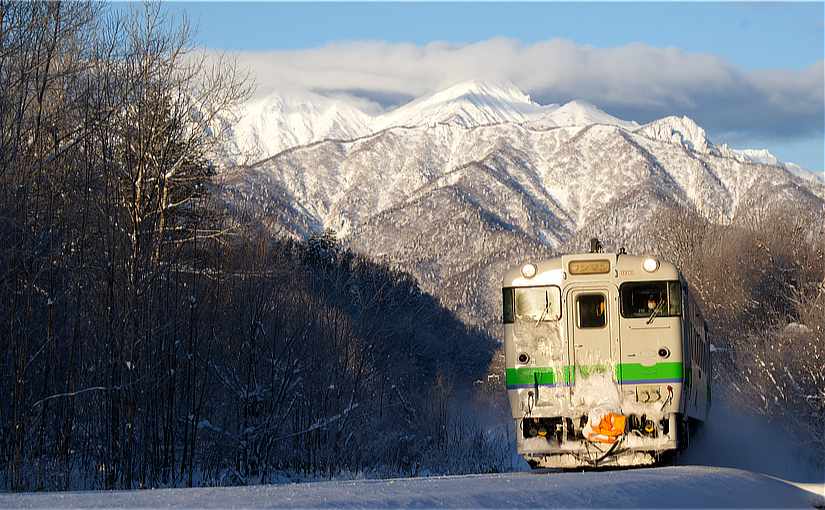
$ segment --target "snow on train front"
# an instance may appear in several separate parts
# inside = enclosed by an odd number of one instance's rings
[[[700,359],[707,351],[706,326],[684,280],[673,265],[650,257],[596,252],[570,255],[519,265],[508,270],[503,279],[503,317],[505,336],[506,384],[516,430],[517,450],[532,467],[564,467],[653,464],[665,454],[686,447],[690,422],[705,419],[710,401],[707,359]]]

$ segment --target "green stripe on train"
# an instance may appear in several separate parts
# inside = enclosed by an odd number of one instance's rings
[[[572,364],[558,367],[538,367],[506,368],[506,385],[556,385],[569,384],[575,380],[575,370]],[[644,366],[638,363],[624,363],[616,366],[616,381],[627,382],[666,379],[681,379],[683,374],[683,366],[681,362],[663,362],[650,366]],[[604,365],[579,366],[579,373],[586,375],[604,372],[606,368]]]
[[[571,366],[557,367],[559,368],[547,367],[542,367],[532,368],[528,367],[518,368],[506,368],[506,385],[532,385],[536,384],[543,385],[569,384],[571,377]]]
[[[682,379],[683,375],[683,366],[682,362],[661,362],[651,366],[646,366],[636,363],[626,363],[620,364],[617,368],[617,376],[622,382],[626,382],[650,380],[665,380]]]

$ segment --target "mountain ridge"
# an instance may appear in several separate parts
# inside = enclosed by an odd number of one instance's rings
[[[269,229],[302,238],[324,229],[334,229],[342,243],[356,250],[386,259],[412,273],[427,291],[439,297],[467,321],[495,328],[498,276],[506,265],[580,247],[582,236],[597,236],[616,245],[641,246],[646,226],[663,209],[688,209],[715,223],[732,223],[749,204],[787,200],[825,209],[825,183],[800,177],[784,165],[765,165],[724,146],[713,145],[702,128],[688,117],[671,116],[643,125],[614,123],[582,102],[573,102],[567,111],[587,112],[591,116],[560,116],[583,119],[586,125],[539,127],[529,122],[504,122],[476,125],[448,121],[414,126],[396,126],[348,140],[324,140],[286,150],[234,172],[225,192],[229,201],[242,202],[261,211]],[[542,114],[551,114],[565,106],[545,109]],[[513,95],[524,104],[530,99]]]
[[[377,134],[387,129],[445,125],[457,125],[470,129],[491,125],[510,123],[522,124],[533,129],[542,129],[599,124],[619,126],[630,131],[644,130],[649,137],[686,146],[700,152],[715,151],[722,155],[751,162],[784,167],[802,178],[825,181],[825,176],[789,162],[782,162],[766,149],[735,149],[724,144],[718,146],[712,143],[703,129],[689,117],[672,115],[642,125],[610,115],[588,101],[575,99],[563,104],[540,105],[510,82],[499,83],[472,80],[461,82],[376,115],[370,115],[344,99],[311,92],[286,91],[274,93],[247,103],[225,123],[232,124],[229,141],[220,162],[224,165],[256,164],[292,148],[310,145],[322,141],[352,141]]]

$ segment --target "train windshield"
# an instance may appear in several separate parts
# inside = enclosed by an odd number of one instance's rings
[[[503,317],[505,323],[512,323],[517,321],[536,322],[554,322],[559,320],[561,316],[561,293],[558,286],[547,286],[545,287],[517,288],[503,288],[503,301],[504,309]]]
[[[681,287],[678,281],[662,282],[633,282],[622,284],[620,289],[621,297],[621,313],[624,318],[648,318],[654,315],[660,317],[681,316]]]

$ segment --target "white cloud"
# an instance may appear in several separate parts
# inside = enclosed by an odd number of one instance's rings
[[[588,100],[612,113],[629,119],[644,121],[670,114],[687,114],[712,131],[723,133],[747,133],[766,136],[799,136],[823,132],[824,97],[823,60],[803,70],[744,70],[717,56],[687,52],[674,48],[658,48],[639,43],[613,48],[595,48],[559,38],[526,46],[511,39],[496,38],[470,44],[457,45],[435,42],[422,46],[371,41],[334,44],[317,49],[235,53],[240,63],[253,69],[260,95],[279,89],[296,88],[358,96],[374,111],[376,103],[387,105],[436,91],[457,82],[470,79],[513,82],[542,103],[561,102],[576,98]]]

